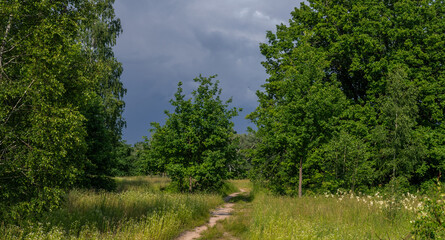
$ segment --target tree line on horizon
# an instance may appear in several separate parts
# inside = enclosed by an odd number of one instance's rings
[[[215,76],[194,78],[198,86],[187,99],[180,82],[171,103],[175,111],[166,111],[166,124],[151,123],[151,136],[133,146],[121,140],[124,89],[120,80],[122,69],[111,48],[121,31],[120,21],[115,17],[111,0],[97,1],[66,0],[54,2],[14,2],[0,9],[0,24],[2,44],[0,50],[0,201],[0,217],[16,218],[22,214],[49,210],[60,205],[66,190],[76,187],[113,189],[112,176],[151,174],[167,174],[172,180],[171,188],[184,192],[217,190],[227,178],[248,178],[278,194],[301,196],[305,193],[318,193],[340,189],[368,192],[381,187],[396,191],[409,191],[424,188],[440,178],[445,166],[445,20],[445,4],[440,1],[330,1],[312,0],[294,9],[288,24],[279,24],[274,32],[267,32],[267,42],[259,46],[265,58],[263,64],[269,77],[257,93],[259,105],[248,117],[258,128],[246,134],[235,134],[232,120],[242,109],[230,107],[231,99],[225,101],[220,98],[221,90]]]

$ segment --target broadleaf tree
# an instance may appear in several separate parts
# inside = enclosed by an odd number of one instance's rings
[[[301,42],[295,53],[282,60],[293,62],[295,67],[284,68],[281,72],[273,70],[269,72],[273,77],[278,72],[284,77],[279,81],[270,81],[263,86],[267,91],[257,93],[260,105],[256,110],[248,116],[258,127],[257,135],[263,140],[258,144],[256,157],[253,166],[256,172],[267,175],[263,177],[270,183],[270,187],[280,193],[292,194],[298,192],[298,196],[302,195],[303,174],[306,161],[313,151],[329,140],[335,124],[339,116],[349,103],[335,81],[326,81],[324,68],[328,63],[321,54],[307,44]],[[310,183],[310,178],[305,180]]]
[[[86,38],[89,20],[99,23],[105,23],[110,18],[98,13],[104,11],[100,6],[105,4],[110,12],[112,1],[92,1],[64,0],[62,1],[0,1],[0,8],[0,218],[7,220],[17,219],[28,214],[36,216],[43,211],[52,209],[61,205],[64,193],[85,176],[86,170],[94,159],[90,156],[92,139],[107,137],[119,138],[119,131],[113,130],[120,127],[122,87],[118,77],[120,73],[120,65],[113,57],[111,52],[104,54],[91,54],[97,50],[105,47],[90,48]],[[90,126],[106,122],[105,131],[94,131]],[[117,34],[111,34],[106,45],[109,51]],[[112,32],[116,30],[105,24],[102,32]],[[117,111],[108,111],[111,107]],[[114,134],[105,134],[111,130]],[[93,111],[97,114],[87,114]]]
[[[402,69],[397,68],[390,72],[388,77],[386,94],[379,98],[380,111],[379,124],[375,127],[371,133],[373,137],[373,143],[379,148],[378,157],[380,162],[379,177],[381,182],[387,182],[391,180],[393,184],[398,179],[403,181],[408,180],[414,175],[415,167],[420,166],[419,161],[424,153],[423,138],[422,129],[416,129],[417,121],[418,107],[416,103],[417,93],[411,82],[407,81],[407,73]]]
[[[444,170],[444,148],[445,84],[445,39],[444,2],[431,0],[418,1],[408,0],[384,1],[334,1],[308,0],[292,11],[289,23],[277,25],[275,33],[267,31],[267,42],[260,45],[261,52],[266,58],[263,64],[269,76],[264,85],[264,92],[258,93],[260,105],[251,117],[257,125],[263,147],[258,147],[258,161],[265,163],[267,167],[276,171],[282,167],[282,163],[293,157],[284,154],[289,142],[289,135],[299,131],[283,128],[286,117],[273,114],[290,107],[283,93],[291,70],[304,77],[300,70],[314,64],[311,54],[317,59],[324,59],[326,64],[319,68],[322,83],[333,83],[348,100],[349,104],[341,113],[333,115],[332,121],[326,127],[332,130],[332,134],[320,135],[324,140],[309,137],[303,138],[316,147],[302,148],[311,150],[308,154],[298,151],[306,157],[302,159],[310,177],[303,185],[316,186],[328,185],[327,180],[336,182],[334,185],[352,188],[360,187],[353,183],[361,183],[370,187],[388,183],[394,175],[403,176],[412,184],[419,186],[424,182],[441,175]],[[393,98],[395,88],[389,82],[393,82],[395,69],[403,69],[405,74],[402,88],[417,93],[408,98],[413,115],[404,115],[410,118],[406,123],[403,135],[407,137],[400,143],[400,138],[389,138],[402,132],[394,130],[395,122],[390,113],[389,107],[404,108]],[[356,163],[360,165],[344,172],[344,177],[353,177],[353,181],[331,180],[332,172],[322,167],[322,156],[336,156],[324,151],[337,151],[348,146],[335,146],[332,137],[357,146],[355,150],[349,148],[351,163],[343,164],[349,168]],[[284,174],[283,178],[277,173],[263,178],[276,187],[278,192],[287,192],[282,187],[290,181],[280,181],[276,179],[292,179],[299,175],[297,163],[293,162],[289,167],[293,172]],[[316,124],[309,121],[302,121],[302,129],[317,129]],[[291,114],[297,120],[305,111],[301,109]],[[416,155],[415,160],[403,156],[407,150]],[[388,166],[399,168],[399,172],[386,170]],[[359,152],[365,154],[365,158],[356,158]],[[388,158],[389,153],[395,153],[399,157]],[[277,154],[269,154],[268,149],[273,149]],[[380,135],[381,140],[391,144],[376,141]],[[269,173],[266,171],[259,171],[259,175]],[[308,45],[310,51],[302,45]],[[284,131],[275,131],[276,127]],[[267,146],[263,152],[259,150]],[[368,178],[366,174],[374,174]]]
[[[187,99],[179,82],[177,91],[174,98],[170,102],[174,108],[174,112],[165,111],[167,118],[163,127],[158,123],[152,123],[151,138],[147,139],[150,145],[149,157],[162,165],[166,172],[171,178],[173,183],[180,191],[215,190],[219,188],[228,175],[228,166],[236,157],[237,146],[233,142],[234,137],[233,123],[231,119],[237,115],[240,109],[236,108],[229,108],[231,99],[224,102],[220,97],[222,90],[219,86],[219,81],[214,81],[215,76],[205,77],[199,76],[193,80],[200,85],[191,93],[192,97]]]
[[[83,74],[90,79],[94,83],[89,101],[85,102],[79,109],[87,119],[86,123],[87,135],[87,155],[88,161],[82,179],[77,183],[81,186],[110,189],[113,188],[114,181],[108,177],[113,174],[112,169],[116,166],[118,156],[116,151],[120,146],[120,140],[125,122],[122,116],[123,110],[125,105],[122,99],[126,91],[120,79],[120,76],[123,70],[120,62],[116,59],[112,48],[116,43],[116,39],[122,31],[120,19],[116,18],[113,6],[114,0],[97,0],[93,1],[81,1],[77,2],[76,8],[80,11],[83,17],[79,20],[79,39],[82,43],[82,50],[86,61]]]
[[[79,110],[77,102],[86,101],[92,82],[78,74],[83,62],[81,46],[76,42],[77,20],[79,16],[76,11],[65,11],[64,4],[44,1],[8,1],[8,5],[4,1],[0,7],[2,48],[0,53],[1,57],[0,76],[0,199],[1,215],[5,219],[15,219],[28,213],[36,214],[44,210],[49,210],[60,204],[64,190],[74,183],[85,164],[86,146],[85,142],[86,132],[84,126],[86,120]]]

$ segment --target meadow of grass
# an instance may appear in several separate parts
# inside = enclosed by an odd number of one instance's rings
[[[405,195],[396,201],[392,199],[384,199],[380,194],[368,195],[358,195],[351,193],[328,194],[315,196],[307,196],[300,198],[293,197],[275,196],[262,191],[258,191],[253,195],[244,195],[244,201],[238,202],[234,216],[225,220],[220,224],[204,233],[203,239],[230,239],[234,236],[241,239],[407,239],[412,227],[410,221],[414,219],[419,205],[418,199],[412,195]]]
[[[22,222],[18,225],[0,226],[0,238],[5,239],[173,239],[183,231],[205,223],[208,219],[210,210],[224,202],[219,194],[190,194],[170,193],[162,190],[167,187],[170,179],[157,177],[129,177],[127,178],[117,178],[118,188],[116,192],[98,192],[83,190],[74,190],[69,193],[65,205],[60,209],[49,213],[35,221]]]
[[[267,239],[406,239],[412,228],[410,221],[416,218],[416,210],[423,208],[416,196],[407,194],[396,199],[383,198],[380,194],[368,195],[359,195],[349,192],[311,196],[304,196],[303,198],[275,196],[259,188],[252,190],[252,184],[247,180],[230,180],[219,193],[209,194],[205,193],[189,194],[172,193],[168,191],[169,179],[160,177],[125,177],[116,179],[118,186],[116,192],[99,192],[84,190],[73,190],[67,196],[67,200],[61,209],[48,213],[37,221],[22,222],[18,225],[0,225],[0,239],[148,239],[174,239],[182,232],[203,224],[208,220],[210,210],[223,203],[221,196],[242,189],[251,191],[231,200],[236,202],[234,215],[204,233],[201,239]]]
[[[352,198],[345,198],[341,201],[335,198],[317,197],[310,196],[301,198],[278,197],[262,194],[256,197],[251,214],[252,221],[247,233],[249,239],[402,239],[408,235],[411,229],[410,221],[414,218],[412,213],[402,209],[392,210],[380,209],[377,205],[372,206],[368,203]],[[388,211],[398,211],[394,213]]]

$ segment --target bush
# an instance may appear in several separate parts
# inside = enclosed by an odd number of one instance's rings
[[[431,191],[428,197],[425,197],[421,202],[423,205],[417,213],[417,218],[414,222],[414,228],[412,233],[415,235],[416,239],[445,239],[445,201],[444,203],[445,196],[445,192],[440,182],[439,181],[436,185]]]

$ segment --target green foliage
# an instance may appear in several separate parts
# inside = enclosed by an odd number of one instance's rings
[[[289,61],[294,61],[295,66],[282,66],[282,70],[270,72],[271,77],[264,86],[267,92],[258,92],[260,106],[252,113],[248,117],[256,123],[258,127],[257,135],[261,140],[256,149],[256,155],[253,160],[255,174],[269,181],[270,185],[276,192],[292,194],[296,192],[296,187],[299,182],[299,175],[298,171],[300,167],[305,168],[304,173],[308,174],[312,164],[306,160],[315,150],[330,139],[339,116],[348,104],[336,81],[325,81],[325,74],[324,69],[328,64],[325,60],[323,54],[307,44],[302,44],[294,50],[292,55],[287,56]],[[280,81],[272,80],[278,73],[284,76]],[[309,183],[312,179],[307,179],[304,183]]]
[[[347,189],[365,191],[364,187],[369,186],[374,180],[374,172],[373,163],[370,159],[372,155],[369,151],[368,143],[353,135],[343,131],[335,134],[329,142],[319,149],[316,150],[309,160],[315,165],[318,165],[318,171],[313,173],[320,177],[319,182],[318,191],[327,192],[325,191],[333,192],[340,188],[343,189]]]
[[[387,89],[386,94],[379,99],[380,107],[380,115],[378,120],[379,124],[372,130],[371,135],[373,136],[374,142],[379,150],[378,154],[380,163],[377,165],[381,167],[379,172],[380,176],[380,182],[388,182],[389,177],[394,178],[399,176],[403,176],[409,179],[410,175],[414,172],[414,168],[417,162],[420,158],[424,148],[420,143],[422,138],[421,134],[416,134],[415,129],[418,110],[416,103],[416,91],[406,79],[407,75],[402,69],[397,69],[388,75]]]
[[[413,224],[414,228],[412,233],[416,239],[445,239],[445,228],[444,224],[445,218],[445,192],[443,189],[442,184],[438,181],[437,185],[432,188],[428,197],[424,197],[422,203],[423,203],[423,207],[419,209],[416,220]]]
[[[92,87],[91,99],[80,107],[82,114],[87,118],[86,127],[88,136],[86,138],[88,146],[86,155],[89,161],[84,170],[86,172],[79,184],[84,187],[108,188],[110,182],[104,181],[105,185],[95,180],[96,178],[106,179],[113,174],[112,169],[116,168],[116,154],[115,150],[120,146],[120,140],[125,123],[122,117],[124,103],[122,99],[126,91],[120,80],[122,69],[121,63],[115,59],[112,47],[115,45],[117,37],[122,31],[120,20],[116,18],[113,7],[114,0],[97,0],[93,1],[78,1],[76,7],[82,14],[82,18],[78,25],[80,29],[79,35],[79,39],[82,43],[82,48],[86,63],[83,75],[95,83]]]
[[[140,173],[144,174],[153,175],[165,175],[166,171],[165,164],[162,160],[161,162],[155,153],[154,155],[151,149],[151,142],[148,138],[144,136],[145,142],[143,142],[144,146],[143,150],[141,152],[141,160],[139,165]]]
[[[232,101],[230,99],[224,103],[220,98],[221,90],[218,85],[219,81],[213,82],[214,76],[207,78],[201,76],[193,80],[200,85],[192,93],[192,98],[186,100],[181,87],[182,83],[178,83],[178,91],[170,102],[175,109],[172,113],[166,111],[167,119],[164,127],[157,123],[152,123],[149,157],[151,162],[157,161],[172,179],[172,183],[179,191],[208,190],[215,190],[221,187],[223,181],[228,175],[228,166],[236,157],[236,146],[233,142],[233,123],[229,120],[238,114],[239,108],[228,109],[228,104]]]
[[[218,190],[217,192],[223,197],[225,197],[233,193],[241,191],[233,184],[234,183],[228,181],[224,181],[222,185]]]
[[[105,23],[112,17],[112,1],[1,1],[0,6],[0,171],[0,218],[5,220],[18,219],[28,214],[36,216],[47,210],[52,210],[61,204],[63,193],[86,175],[105,179],[108,157],[113,150],[107,139],[117,140],[120,136],[122,104],[122,87],[119,80],[120,64],[112,57],[111,42],[115,40],[116,35],[101,46],[89,46],[86,36],[91,36],[87,22]],[[92,54],[95,50],[103,49],[105,45],[110,51],[106,54]],[[114,30],[105,24],[101,32],[120,31],[120,27]],[[95,173],[84,171],[93,166]],[[106,5],[107,13],[101,13]],[[102,167],[98,162],[105,163]],[[99,156],[98,151],[104,155]]]
[[[146,147],[144,142],[138,142],[132,146],[129,144],[125,143],[125,141],[120,141],[119,146],[115,149],[116,155],[116,162],[115,166],[112,170],[112,176],[134,176],[139,175],[143,172],[142,165],[143,167],[142,159],[142,155],[144,152]]]
[[[245,179],[248,177],[250,169],[252,168],[252,159],[255,147],[259,140],[253,131],[246,134],[236,134],[235,141],[238,141],[237,156],[236,160],[229,164],[229,170],[230,178],[235,179]]]
[[[86,146],[85,142],[86,132],[84,126],[86,120],[77,107],[78,102],[87,101],[91,82],[77,74],[83,64],[80,44],[75,42],[77,11],[63,12],[64,5],[50,2],[28,2],[14,1],[0,7],[2,44],[0,54],[0,178],[0,202],[1,208],[0,219],[16,219],[23,215],[40,213],[45,210],[50,210],[61,203],[63,191],[73,184],[85,163]]]
[[[278,25],[275,33],[267,32],[268,42],[260,45],[261,52],[266,58],[263,65],[270,76],[264,85],[264,91],[258,92],[259,106],[249,117],[258,127],[257,136],[261,139],[255,151],[253,179],[264,180],[275,192],[293,194],[302,168],[302,184],[307,187],[332,191],[338,188],[360,189],[364,190],[383,184],[387,184],[393,179],[400,178],[418,186],[443,173],[444,153],[445,79],[445,38],[443,34],[445,27],[442,17],[445,11],[445,4],[441,1],[426,0],[422,1],[359,1],[347,2],[312,0],[293,10],[288,25]]]

